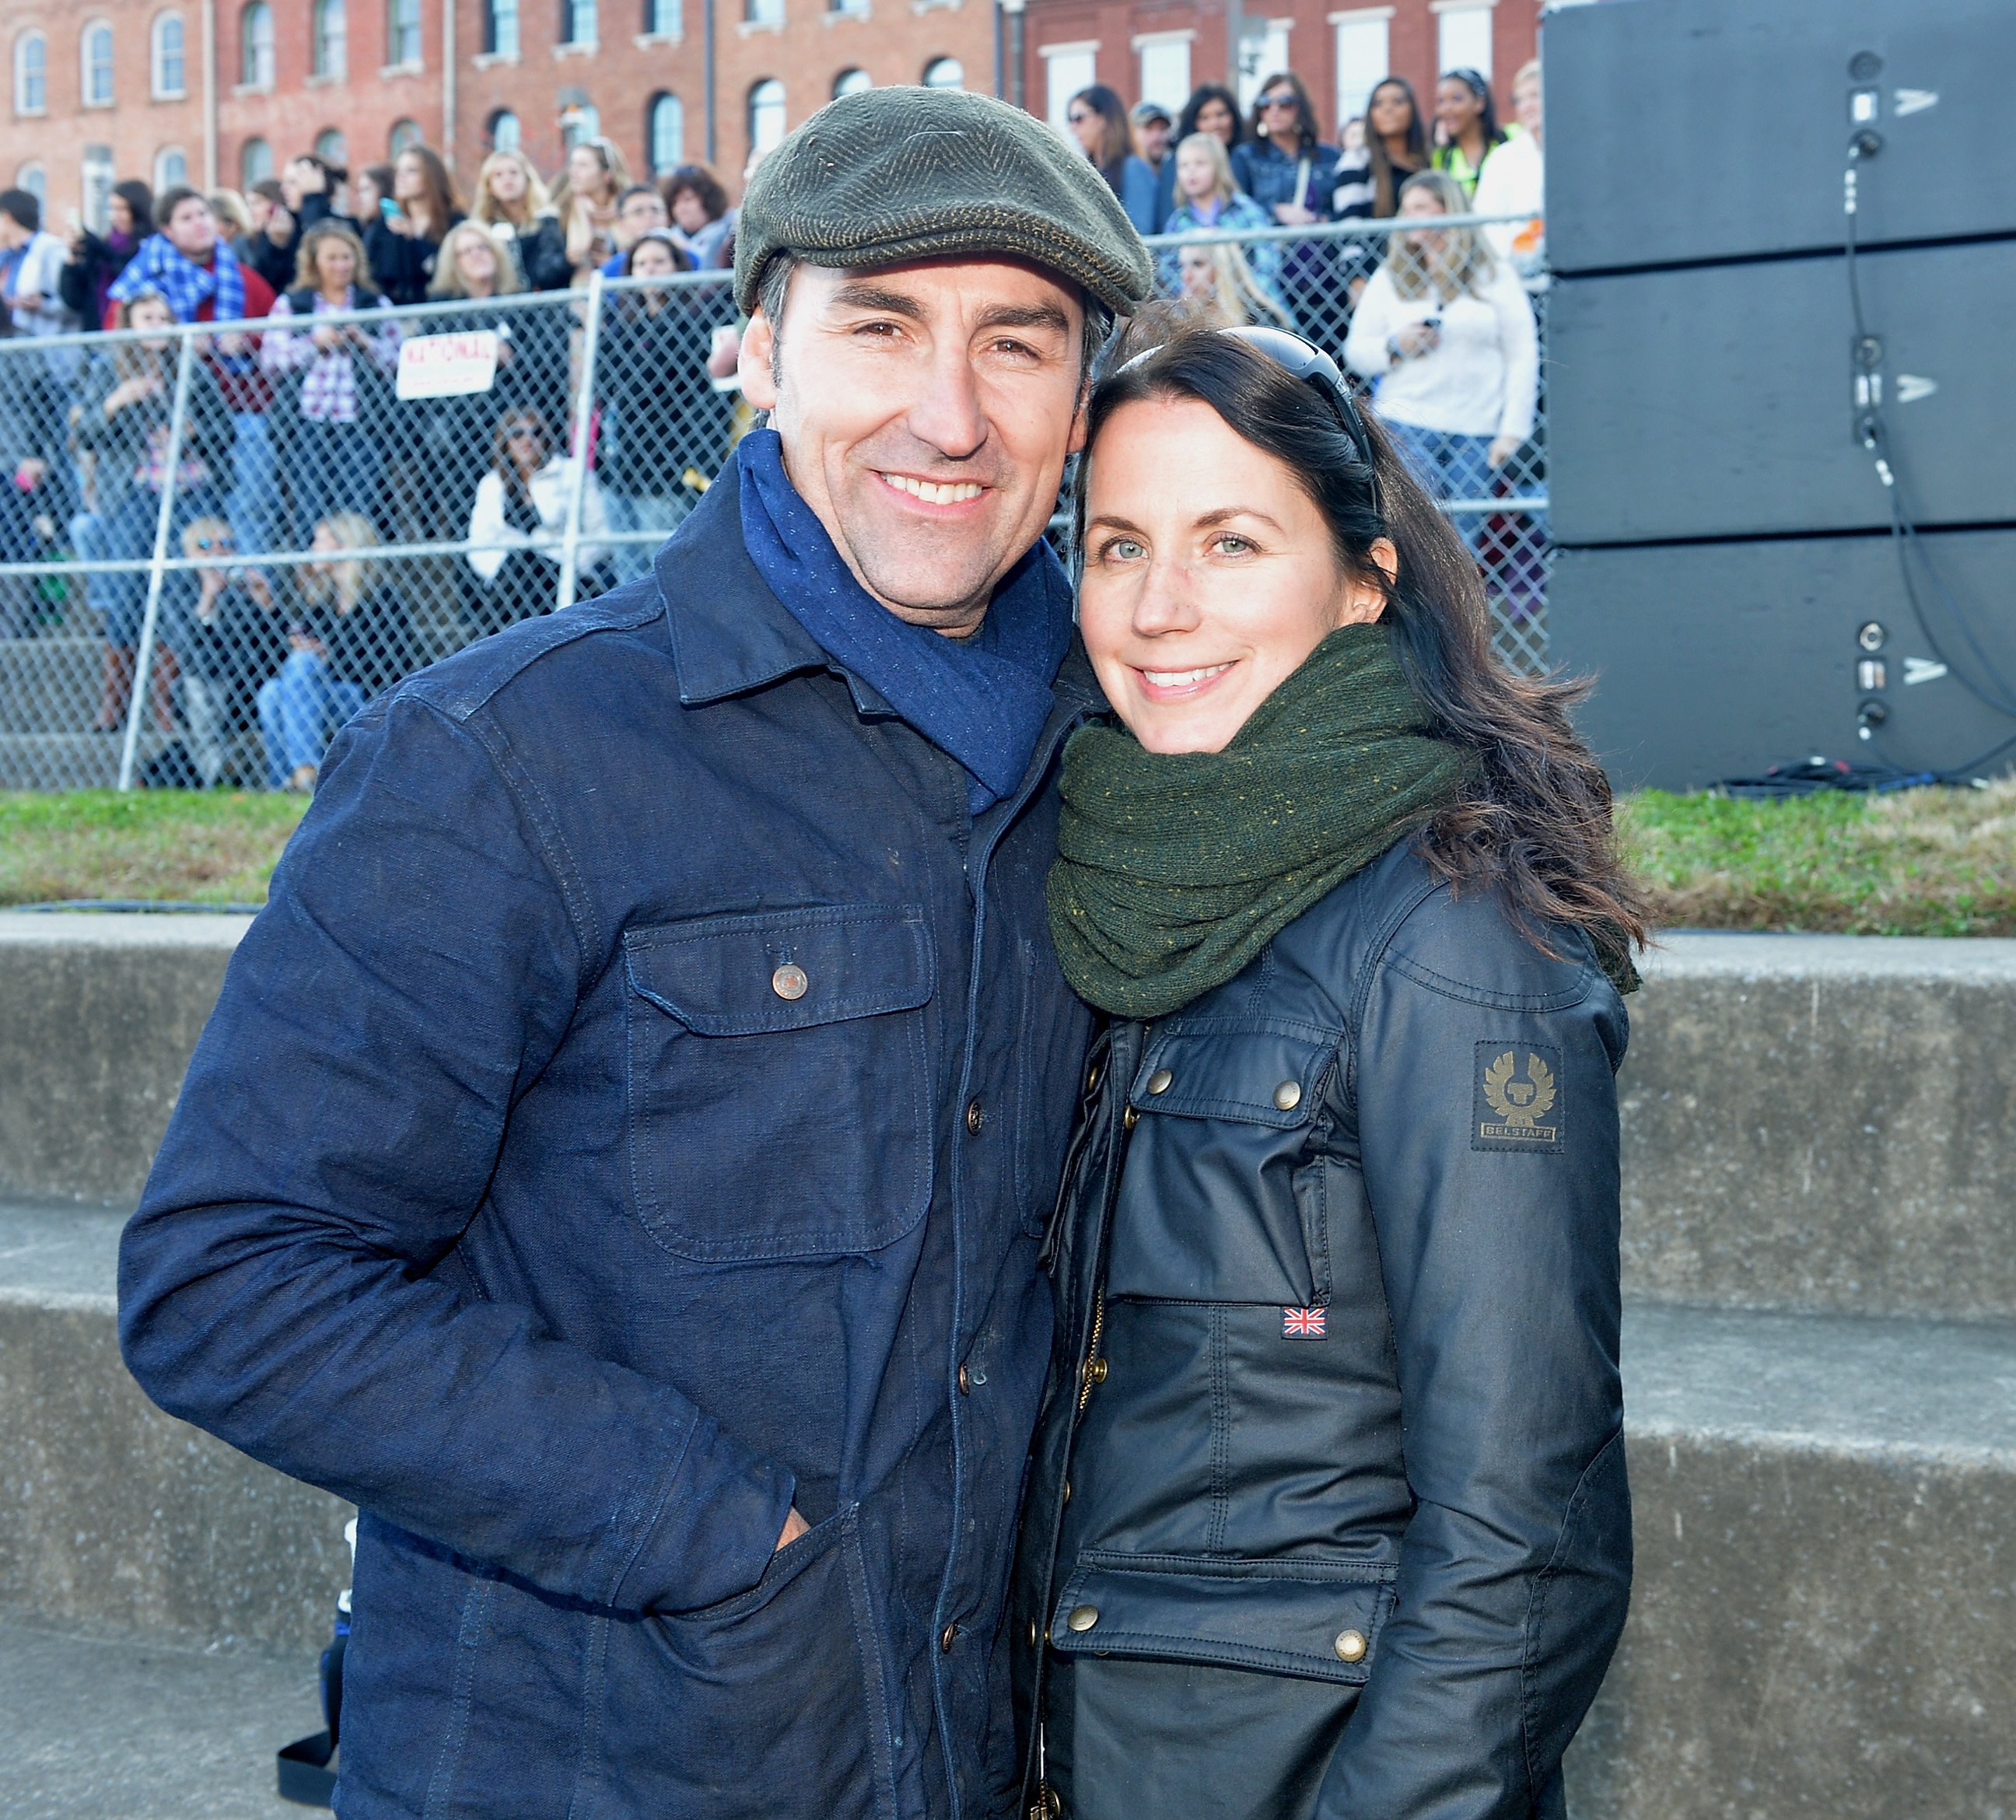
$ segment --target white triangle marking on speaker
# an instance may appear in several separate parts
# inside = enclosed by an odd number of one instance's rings
[[[1899,88],[1895,92],[1893,117],[1900,118],[1937,106],[1940,99],[1938,92],[1917,88]]]
[[[1899,373],[1896,379],[1896,401],[1900,405],[1917,401],[1931,395],[1939,389],[1938,381],[1928,377]]]
[[[1948,674],[1948,666],[1942,662],[1908,656],[1905,660],[1905,683],[1907,686],[1937,680]]]

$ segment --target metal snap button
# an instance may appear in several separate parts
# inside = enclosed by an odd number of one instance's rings
[[[1135,1128],[1138,1120],[1138,1113],[1136,1109],[1130,1105],[1126,1108],[1123,1115],[1123,1131],[1130,1131]]]
[[[971,1388],[971,1375],[967,1365],[962,1364],[958,1369],[956,1377],[958,1388],[961,1394],[969,1394]]]
[[[1273,1097],[1276,1109],[1284,1111],[1292,1110],[1298,1105],[1301,1097],[1301,1090],[1298,1082],[1291,1080],[1282,1082],[1275,1090]]]
[[[771,977],[772,988],[778,997],[788,1002],[794,1002],[804,997],[808,989],[808,977],[804,969],[794,963],[786,963],[776,968]]]
[[[949,1653],[954,1647],[959,1632],[959,1627],[956,1622],[948,1624],[941,1633],[939,1641],[941,1652]]]
[[[1085,1092],[1089,1093],[1096,1090],[1102,1073],[1101,1065],[1094,1063],[1089,1070],[1085,1083]]]
[[[1334,1642],[1335,1653],[1341,1660],[1347,1663],[1355,1663],[1363,1659],[1368,1649],[1367,1640],[1359,1631],[1348,1628],[1340,1633]]]
[[[1089,1605],[1082,1605],[1073,1609],[1068,1615],[1067,1620],[1068,1628],[1074,1632],[1081,1633],[1088,1631],[1097,1624],[1100,1615],[1097,1607]]]
[[[980,1099],[976,1098],[969,1103],[965,1113],[965,1123],[970,1135],[977,1136],[981,1131],[985,1120],[985,1111]]]
[[[1150,1075],[1146,1084],[1147,1092],[1152,1095],[1159,1095],[1168,1090],[1173,1081],[1172,1072],[1166,1068],[1158,1068]]]

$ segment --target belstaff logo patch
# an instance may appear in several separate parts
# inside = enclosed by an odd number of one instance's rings
[[[1562,1111],[1559,1051],[1543,1045],[1492,1041],[1476,1045],[1477,1076],[1474,1105],[1473,1148],[1553,1151],[1561,1147]]]

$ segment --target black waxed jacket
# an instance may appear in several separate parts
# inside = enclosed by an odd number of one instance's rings
[[[1560,1759],[1596,1693],[1625,1617],[1632,1561],[1619,1383],[1618,1131],[1614,1076],[1628,1040],[1625,1009],[1579,933],[1553,932],[1554,959],[1518,933],[1492,893],[1451,894],[1404,842],[1299,918],[1238,977],[1154,1024],[1120,1023],[1101,1039],[1048,1249],[1058,1308],[1056,1351],[1033,1456],[1013,1604],[1025,1811],[1086,1820],[1184,1812],[1287,1820],[1502,1820],[1562,1813]]]

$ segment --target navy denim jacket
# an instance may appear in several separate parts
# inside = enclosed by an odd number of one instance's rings
[[[1020,791],[973,818],[963,771],[827,659],[766,588],[743,552],[731,470],[638,584],[473,647],[371,704],[332,746],[321,790],[233,964],[121,1257],[121,1340],[135,1376],[168,1411],[362,1506],[338,1810],[345,1816],[978,1817],[1008,1811],[1015,1784],[1001,1614],[1019,1490],[1050,1338],[1049,1293],[1037,1270],[1090,1025],[1056,969],[1043,911],[1062,740],[1100,703],[1080,649],[1067,659],[1055,710]],[[812,1530],[771,1557],[794,1501]]]

